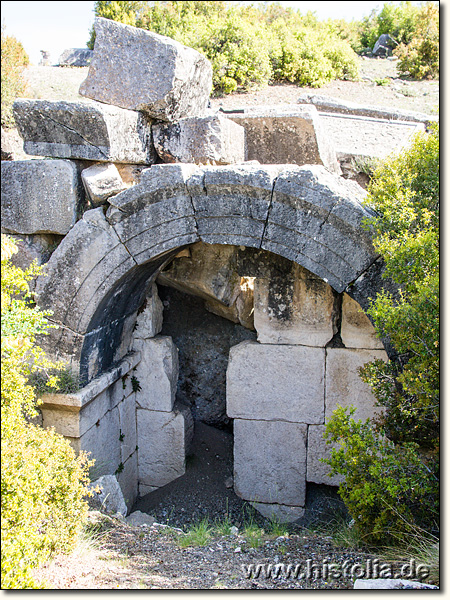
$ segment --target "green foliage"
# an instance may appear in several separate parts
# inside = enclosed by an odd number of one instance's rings
[[[414,35],[419,8],[411,4],[411,2],[402,2],[395,4],[391,2],[386,2],[380,12],[373,10],[369,16],[363,18],[360,27],[360,43],[363,48],[373,48],[380,35],[385,34],[389,34],[399,43],[408,44]]]
[[[368,224],[374,232],[374,247],[382,256],[386,266],[385,274],[400,287],[397,295],[384,291],[372,300],[368,311],[379,335],[389,337],[397,353],[396,359],[386,363],[380,360],[369,363],[361,369],[361,376],[371,387],[379,404],[385,408],[374,429],[369,422],[357,423],[342,409],[337,410],[327,425],[327,438],[340,444],[340,449],[333,451],[330,463],[334,472],[345,476],[340,492],[361,533],[371,542],[393,541],[396,535],[404,535],[420,528],[428,532],[435,530],[438,512],[439,494],[438,470],[439,431],[439,137],[437,127],[432,133],[419,135],[406,151],[387,160],[378,167],[369,186],[368,203],[376,212]]]
[[[1,127],[10,127],[14,126],[14,119],[12,111],[12,106],[15,99],[24,94],[25,88],[25,82],[23,78],[23,70],[29,63],[29,59],[21,43],[15,37],[6,35],[2,26],[1,37]]]
[[[331,458],[325,461],[332,467],[333,473],[344,474],[345,480],[339,487],[339,492],[355,522],[354,526],[359,536],[368,544],[381,544],[397,543],[420,527],[430,530],[435,529],[439,514],[436,502],[439,494],[438,465],[436,460],[426,460],[418,451],[418,446],[410,442],[398,446],[375,430],[369,420],[363,423],[350,418],[354,411],[338,407],[326,427],[326,435],[329,440],[338,444],[338,448],[331,451]]]
[[[83,499],[86,489],[88,462],[85,456],[76,457],[68,441],[51,430],[44,430],[28,423],[26,418],[36,416],[36,402],[34,390],[28,381],[37,371],[55,368],[45,357],[41,349],[36,346],[36,338],[48,329],[47,315],[33,305],[27,283],[41,271],[34,263],[25,273],[11,264],[11,257],[18,250],[11,239],[2,235],[1,280],[1,429],[2,451],[1,465],[2,557],[2,589],[22,589],[36,586],[30,575],[31,569],[54,553],[70,549],[75,542],[78,531],[82,525],[87,506]]]
[[[182,548],[197,546],[205,546],[211,538],[213,533],[213,529],[206,517],[204,519],[195,524],[185,533],[181,535],[177,540],[178,545]]]
[[[396,49],[395,53],[399,58],[397,65],[398,72],[402,75],[408,75],[414,79],[435,78],[439,76],[439,9],[431,2],[422,7],[417,17],[415,30],[411,40],[407,45],[403,43]]]
[[[109,19],[128,25],[135,26],[139,12],[146,3],[145,2],[131,1],[96,1],[94,7],[95,15],[101,17]],[[93,51],[95,41],[95,31],[93,26],[90,33],[90,38],[86,46]]]

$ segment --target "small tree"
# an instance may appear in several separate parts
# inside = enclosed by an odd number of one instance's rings
[[[1,36],[1,126],[8,128],[14,126],[14,119],[12,111],[12,106],[15,99],[24,94],[25,88],[25,82],[23,78],[23,70],[29,63],[29,59],[21,43],[15,37],[6,35],[4,27],[2,27]]]

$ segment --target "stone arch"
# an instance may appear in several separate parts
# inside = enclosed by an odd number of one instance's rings
[[[322,166],[269,165],[245,164],[217,167],[199,167],[191,164],[155,165],[144,171],[139,184],[109,199],[110,205],[106,212],[101,208],[87,211],[66,236],[47,264],[46,276],[39,278],[36,289],[39,306],[53,312],[52,320],[59,326],[44,339],[43,345],[51,354],[71,361],[79,370],[84,382],[88,382],[126,354],[126,340],[133,316],[145,298],[146,284],[152,284],[160,269],[184,247],[199,241],[207,243],[251,247],[270,251],[299,264],[327,282],[337,292],[348,291],[365,309],[369,292],[380,285],[381,266],[372,246],[370,233],[363,228],[363,221],[372,214],[362,203],[364,192],[358,185],[330,173]]]

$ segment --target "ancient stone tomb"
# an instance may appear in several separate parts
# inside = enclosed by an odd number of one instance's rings
[[[203,57],[167,38],[101,19],[96,23],[97,39],[88,79],[81,88],[90,102],[71,103],[19,100],[14,110],[27,152],[42,159],[2,163],[2,230],[20,238],[28,256],[38,255],[47,273],[35,283],[38,305],[53,312],[51,319],[57,326],[42,342],[51,357],[65,360],[80,375],[83,386],[77,393],[45,395],[42,407],[43,423],[68,437],[76,449],[93,453],[96,476],[116,474],[130,508],[137,497],[153,491],[183,475],[196,420],[234,431],[234,490],[263,514],[290,522],[303,516],[307,482],[337,484],[320,460],[328,452],[323,439],[324,425],[337,405],[355,405],[357,418],[369,418],[375,411],[373,396],[359,378],[358,368],[370,360],[388,357],[363,310],[381,283],[381,266],[363,222],[372,213],[363,203],[364,191],[355,183],[339,176],[340,169],[314,107],[291,108],[278,116],[271,110],[227,118],[207,111],[212,71]],[[188,326],[176,343],[166,331],[163,302],[175,302],[166,289],[197,297],[217,319],[208,331]],[[189,322],[189,302],[181,299],[174,314],[181,324]],[[266,165],[245,159],[264,148]],[[126,60],[131,47],[141,60]],[[277,155],[276,134],[284,137]],[[130,64],[142,72],[129,72]]]

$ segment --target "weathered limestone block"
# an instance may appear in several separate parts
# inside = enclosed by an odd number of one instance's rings
[[[300,507],[304,507],[305,501],[306,479],[306,458],[307,426],[303,424],[274,421],[245,420],[237,419],[234,422],[234,488],[237,495],[249,501]]]
[[[142,340],[140,344],[141,360],[134,373],[140,384],[141,389],[136,393],[136,401],[139,408],[170,413],[173,409],[178,379],[178,351],[170,336],[165,337],[158,337]]]
[[[362,203],[365,197],[365,191],[356,183],[337,176],[318,164],[304,167],[286,166],[276,179],[273,193],[271,209],[265,230],[261,248],[275,253],[297,262],[330,284],[339,293],[373,263],[377,256],[373,248],[370,233],[362,228],[363,221],[372,214]]]
[[[93,490],[93,496],[88,499],[91,508],[104,510],[106,512],[113,514],[119,513],[125,517],[127,513],[127,509],[120,485],[114,475],[104,475],[90,484],[88,489]]]
[[[119,438],[121,434],[118,407],[104,415],[99,421],[98,425],[95,425],[79,438],[79,444],[80,450],[90,453],[90,457],[95,459],[95,466],[92,471],[97,477],[103,475],[112,474],[121,469],[120,465],[123,465]]]
[[[163,324],[163,305],[158,295],[158,290],[156,284],[153,283],[148,292],[143,305],[139,311],[134,328],[133,338],[136,340],[152,338],[156,336],[161,331]]]
[[[19,132],[24,140],[24,150],[30,155],[78,159],[105,162],[152,164],[156,159],[156,153],[152,142],[151,129],[151,121],[141,113],[95,102],[75,102],[19,99],[15,101],[13,108],[15,118]]]
[[[173,412],[153,411],[137,408],[138,452],[138,464],[140,493],[147,493],[153,490],[147,488],[156,488],[164,486],[185,473],[185,458],[187,449],[191,443],[193,431],[193,422],[190,410],[186,407],[177,406]]]
[[[121,453],[121,462],[124,464],[128,459],[136,450],[137,440],[136,417],[136,395],[132,394],[119,403],[118,407],[119,413],[119,424],[120,430],[119,441]]]
[[[60,56],[58,60],[58,65],[65,67],[84,67],[89,66],[92,59],[93,51],[87,48],[70,48],[65,50]]]
[[[329,285],[299,265],[295,265],[290,275],[286,277],[284,273],[277,274],[273,273],[270,279],[256,278],[254,282],[254,318],[255,328],[258,333],[258,342],[265,344],[299,344],[310,346],[324,347],[332,338],[336,330],[334,320],[334,297],[332,289]]]
[[[152,128],[155,147],[158,154],[165,163],[173,163],[178,162],[187,163],[221,165],[241,162],[245,160],[245,131],[243,127],[217,113],[213,113],[202,117],[188,118],[182,119],[176,123],[155,123]]]
[[[325,350],[320,348],[286,345],[262,344],[246,341],[231,348],[227,372],[227,413],[229,417],[241,419],[276,420],[298,423],[321,424],[324,419],[324,372]]]
[[[376,400],[368,385],[361,380],[358,369],[368,362],[378,359],[387,361],[387,356],[385,350],[375,350],[332,348],[326,350],[326,386],[325,421],[327,422],[338,405],[345,407],[353,405],[356,409],[353,419],[364,421],[375,416],[375,413],[380,411],[375,404]]]
[[[123,469],[116,475],[121,488],[128,510],[130,511],[138,495],[138,463],[137,459],[138,453],[136,450],[123,464]]]
[[[388,579],[383,577],[382,579],[356,579],[354,582],[354,589],[373,590],[382,590],[403,589],[407,590],[416,589],[420,590],[431,589],[439,589],[439,587],[434,585],[408,579]],[[428,570],[428,566],[422,565],[426,569]]]
[[[36,261],[39,266],[48,261],[52,253],[61,241],[61,236],[53,234],[38,234],[28,235],[10,234],[9,236],[15,241],[18,252],[11,257],[11,264],[25,270],[30,266],[33,261]]]
[[[281,523],[292,523],[304,516],[305,512],[304,508],[296,506],[288,506],[281,504],[271,504],[255,502],[251,502],[252,506],[261,514],[266,518]]]
[[[87,78],[82,84],[79,91],[80,95],[109,104],[128,109],[143,111],[152,117],[164,121],[177,121],[186,117],[202,115],[207,107],[208,101],[212,86],[212,68],[208,60],[198,52],[164,36],[102,18],[96,18],[95,23],[96,38],[93,56]]]
[[[307,466],[307,471],[306,480],[313,483],[338,486],[344,478],[340,475],[334,475],[330,478],[329,474],[331,469],[328,465],[322,463],[320,459],[329,458],[331,449],[335,444],[328,445],[323,436],[325,429],[325,425],[310,425],[308,428],[308,443]]]
[[[247,327],[253,330],[253,290],[243,282],[243,278],[238,274],[234,265],[235,261],[236,247],[214,244],[205,244],[200,242],[191,246],[187,255],[177,258],[164,270],[158,275],[158,283],[175,288],[183,292],[198,296],[206,300],[206,308],[211,312]]]
[[[81,178],[88,196],[94,208],[102,204],[110,197],[117,194],[127,188],[122,179],[116,166],[111,163],[103,164],[94,165],[83,170],[81,174]]]
[[[228,118],[243,126],[246,130],[247,148],[246,160],[257,160],[263,164],[294,164],[301,165],[319,164],[340,175],[340,169],[334,148],[323,127],[319,114],[314,106],[283,105],[266,107],[260,106],[245,108],[243,112],[227,114]]]
[[[47,233],[64,235],[72,228],[76,221],[79,202],[78,179],[76,166],[72,161],[36,160],[27,160],[23,161],[1,161],[1,195],[2,229],[8,232],[23,234]]]
[[[343,295],[342,307],[341,338],[346,348],[384,349],[382,341],[376,336],[376,332],[371,322],[358,303],[345,293]]]

